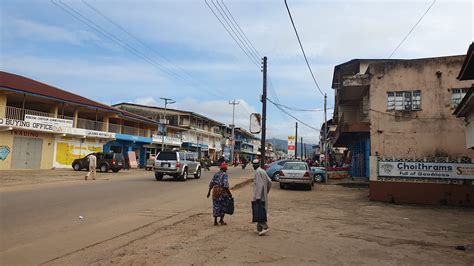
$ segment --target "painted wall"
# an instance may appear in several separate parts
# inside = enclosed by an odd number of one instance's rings
[[[474,113],[471,112],[466,118],[467,123],[466,128],[466,133],[465,131],[466,137],[466,148],[474,149]]]
[[[24,137],[43,140],[42,145],[41,169],[51,169],[53,166],[54,140],[54,134],[37,132],[38,131],[15,130],[11,130],[13,131],[0,132],[0,170],[6,170],[11,169],[11,160],[14,148],[13,146],[14,138],[17,137]]]
[[[12,136],[10,131],[6,131],[8,132],[0,132],[0,170],[6,170],[10,169],[11,165],[11,160],[13,152],[13,136]]]
[[[473,81],[460,81],[456,79],[464,59],[463,55],[458,57],[436,58],[372,64],[369,69],[372,76],[370,88],[371,152],[372,156],[377,152],[379,156],[405,158],[422,157],[458,157],[467,156],[474,159],[474,150],[466,150],[465,122],[451,114],[455,111],[451,106],[451,88],[459,88],[470,87]],[[412,91],[421,90],[421,111],[401,112],[387,112],[387,91]]]
[[[57,168],[71,168],[71,165],[74,159],[81,158],[88,154],[95,152],[99,152],[103,151],[103,143],[98,139],[86,139],[70,137],[64,137],[58,136],[55,138],[54,151],[54,162],[53,166]]]

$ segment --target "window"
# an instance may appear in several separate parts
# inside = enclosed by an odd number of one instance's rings
[[[403,91],[401,92],[387,92],[387,110],[389,111],[416,110],[421,110],[421,91]]]
[[[452,89],[452,106],[453,108],[457,108],[457,107],[462,100],[463,98],[466,94],[468,90],[468,88],[458,88],[456,89]]]

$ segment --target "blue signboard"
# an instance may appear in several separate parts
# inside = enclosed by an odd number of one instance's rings
[[[125,134],[121,134],[117,133],[116,135],[116,139],[119,140],[131,141],[138,142],[148,143],[152,143],[152,138],[139,136]]]

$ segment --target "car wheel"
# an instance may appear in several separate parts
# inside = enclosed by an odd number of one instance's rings
[[[113,169],[112,171],[115,173],[119,172],[120,168],[118,169]]]
[[[73,169],[76,171],[80,171],[81,170],[81,166],[80,163],[76,163],[73,165]]]
[[[320,174],[316,174],[314,177],[314,181],[319,183],[323,182],[323,176]]]
[[[186,167],[183,171],[183,174],[181,176],[181,181],[186,181],[188,177],[188,170]]]
[[[278,181],[279,176],[277,172],[273,174],[272,179],[274,181]]]
[[[155,178],[158,182],[159,181],[163,179],[163,174],[161,173],[156,173],[155,171]]]
[[[287,186],[283,183],[281,183],[279,184],[280,188],[281,189],[285,189],[286,187]]]
[[[312,190],[312,185],[310,184],[307,185],[307,190],[311,190],[310,191]]]
[[[194,178],[197,179],[199,179],[201,176],[201,168],[198,168],[195,174],[194,173]]]
[[[103,172],[108,172],[108,170],[109,170],[107,165],[106,164],[102,164],[100,167],[100,171]]]

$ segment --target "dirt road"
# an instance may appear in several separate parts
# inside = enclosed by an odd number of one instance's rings
[[[313,191],[291,190],[280,190],[275,183],[270,196],[269,224],[271,229],[268,235],[260,237],[254,233],[255,227],[250,222],[250,211],[251,185],[234,192],[236,200],[236,214],[227,218],[228,226],[213,226],[210,207],[201,209],[191,216],[174,219],[166,224],[154,224],[106,242],[90,247],[48,263],[56,265],[84,264],[101,265],[115,264],[136,265],[205,265],[262,264],[370,264],[377,265],[390,263],[401,264],[455,264],[472,265],[474,261],[474,210],[461,208],[396,205],[367,201],[367,188],[350,188],[333,185],[317,185]],[[455,250],[459,244],[467,247],[466,251]]]

